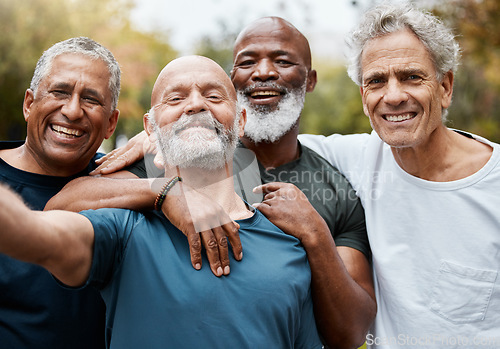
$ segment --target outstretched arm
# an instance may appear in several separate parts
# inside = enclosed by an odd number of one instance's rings
[[[0,252],[22,261],[37,264],[47,269],[61,281],[70,286],[80,286],[85,282],[89,275],[92,259],[94,235],[92,224],[84,217],[75,213],[63,211],[40,212],[30,210],[16,194],[9,190],[6,186],[0,185],[0,223],[2,227],[0,231]]]
[[[371,325],[376,313],[376,305],[370,264],[363,253],[348,247],[337,247],[326,223],[313,207],[302,192],[295,185],[284,183],[270,183],[257,188],[266,194],[262,203],[254,205],[276,225],[285,232],[298,238],[302,243],[307,253],[312,275],[312,291],[315,316],[318,329],[327,345],[333,348],[358,348],[365,340],[367,331]]]
[[[180,230],[186,235],[190,246],[192,266],[196,269],[202,268],[202,247],[206,249],[207,256],[212,272],[217,276],[228,275],[230,271],[230,263],[228,255],[228,240],[232,247],[234,257],[237,261],[242,259],[242,248],[238,233],[239,225],[231,219],[223,209],[210,198],[189,188],[185,188],[182,195],[174,195],[175,190],[170,192],[166,197],[161,209],[165,216]],[[153,210],[156,198],[167,178],[151,179],[138,179],[127,171],[123,174],[116,174],[119,178],[86,176],[78,178],[70,182],[55,196],[46,204],[45,210],[63,209],[77,212],[88,209],[95,209],[108,207],[138,210]],[[175,188],[188,187],[181,183],[177,183]],[[126,178],[128,174],[136,179]]]

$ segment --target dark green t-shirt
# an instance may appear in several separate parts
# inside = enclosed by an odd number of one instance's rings
[[[299,144],[301,154],[298,159],[273,169],[265,169],[256,159],[254,153],[241,145],[235,152],[233,169],[235,184],[235,189],[244,200],[250,204],[261,201],[262,197],[251,192],[252,188],[262,183],[277,182],[292,183],[302,190],[314,207],[327,223],[337,246],[351,247],[364,253],[367,258],[371,261],[371,253],[367,237],[364,212],[362,205],[354,190],[344,176],[340,172],[321,156],[312,150]],[[149,178],[162,176],[162,172],[157,169],[152,162],[152,157],[147,156],[145,161],[139,162],[126,169],[141,178]]]

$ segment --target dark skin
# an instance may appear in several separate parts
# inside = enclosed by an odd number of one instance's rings
[[[376,313],[376,305],[370,264],[363,253],[352,248],[336,246],[328,227],[323,219],[314,209],[303,193],[295,185],[282,183],[270,183],[257,188],[265,194],[264,201],[255,206],[275,224],[287,233],[300,239],[307,253],[312,273],[312,288],[316,322],[326,344],[333,348],[356,348],[362,344]],[[311,69],[311,55],[307,40],[301,33],[285,20],[275,17],[267,17],[256,21],[244,29],[237,38],[233,51],[234,67],[231,73],[231,79],[237,91],[250,89],[245,96],[252,105],[265,105],[273,109],[284,96],[286,90],[295,90],[306,84],[306,92],[312,92],[317,82],[316,72]],[[244,145],[255,153],[260,163],[266,168],[279,166],[295,160],[300,156],[298,138],[298,121],[295,126],[274,143],[264,142],[255,143],[245,135],[241,139]],[[251,88],[257,82],[272,82],[281,88]]]
[[[334,348],[353,348],[361,345],[376,313],[376,306],[370,265],[361,251],[346,247],[337,247],[324,220],[314,209],[305,197],[300,196],[297,188],[291,184],[275,183],[261,187],[266,196],[259,208],[270,220],[287,233],[295,236],[301,240],[307,252],[312,273],[312,287],[315,316],[319,330],[328,346]],[[309,46],[304,36],[287,22],[279,18],[264,18],[251,24],[241,32],[235,44],[234,55],[234,68],[231,75],[232,82],[238,91],[257,81],[272,81],[278,85],[292,90],[306,84],[306,92],[313,92],[317,80],[316,73],[311,67],[311,58]],[[260,163],[266,167],[275,167],[291,162],[300,156],[297,138],[298,124],[274,143],[254,143],[244,135],[241,139],[246,147],[254,151]],[[181,202],[174,202],[175,198],[168,196],[163,209],[169,219],[187,235],[191,245],[193,267],[201,262],[201,246],[199,235],[193,230],[193,224],[186,220]],[[216,276],[220,266],[225,271],[230,262],[223,251],[228,242],[217,232],[211,231],[212,242],[205,245],[212,270]],[[265,91],[257,98],[252,98],[251,103],[266,104],[275,107],[283,96],[283,89],[276,91]],[[225,222],[217,208],[210,199],[200,197],[200,212]],[[123,164],[136,158],[134,147],[112,153],[103,161],[106,167],[110,158],[118,157]],[[235,225],[229,225],[225,232],[234,248],[230,235],[236,233]],[[134,141],[140,145],[139,156],[143,154],[143,139]],[[150,192],[150,208],[158,191]],[[197,242],[192,242],[188,236],[198,236]],[[124,205],[124,200],[113,204]],[[117,183],[118,188],[124,188],[123,184]],[[308,217],[299,221],[298,217]]]
[[[236,41],[233,52],[234,67],[231,73],[231,79],[237,91],[257,82],[273,82],[284,88],[293,89],[300,88],[305,81],[307,85],[306,92],[312,92],[317,82],[317,76],[316,71],[311,69],[311,59],[309,46],[305,37],[292,26],[281,19],[275,18],[264,18],[247,27],[241,32]],[[265,167],[276,167],[291,162],[299,157],[297,138],[299,131],[298,122],[292,129],[276,142],[272,143],[261,142],[255,145],[246,135],[241,138],[242,143],[249,149],[254,151],[260,163]],[[284,94],[281,90],[279,96],[259,96],[253,99],[250,95],[246,96],[252,103],[266,105],[276,106]]]

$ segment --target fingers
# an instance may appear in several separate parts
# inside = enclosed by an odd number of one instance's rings
[[[99,166],[95,170],[90,173],[92,175],[113,173],[126,167],[143,158],[146,153],[156,148],[154,146],[150,141],[145,131],[142,131],[131,139],[127,144],[122,147],[115,149],[96,161]]]
[[[189,248],[190,252],[191,260],[193,266],[196,270],[200,270],[202,266],[201,247],[201,241],[200,236],[198,233],[192,232],[187,234],[186,233],[188,240]]]
[[[233,251],[235,260],[241,260],[243,255],[241,243],[238,232],[239,225],[235,222],[231,222],[214,228],[197,233],[193,232],[187,234],[190,251],[192,265],[196,270],[200,270],[202,265],[202,246],[205,248],[208,261],[212,272],[215,276],[219,277],[230,274],[229,248],[228,243],[228,235]]]
[[[127,156],[127,154],[123,154],[118,157],[114,158],[110,158],[99,165],[95,170],[90,173],[90,175],[95,175],[99,174],[104,175],[110,174],[118,171],[132,164],[132,163]]]
[[[234,258],[239,261],[242,260],[243,255],[242,246],[239,235],[239,226],[240,225],[235,222],[232,222],[222,225],[222,228],[225,232],[225,234],[228,238],[232,248],[233,252]]]
[[[207,258],[209,262],[213,274],[219,277],[225,274],[229,274],[229,262],[227,248],[227,240],[221,231],[220,227],[207,231],[201,232],[201,238],[207,254]],[[221,246],[221,250],[219,250],[219,246]]]
[[[274,182],[270,182],[272,183],[268,183],[255,187],[252,192],[259,193],[268,194],[272,192],[277,191],[282,188],[289,186],[289,184],[288,183]]]

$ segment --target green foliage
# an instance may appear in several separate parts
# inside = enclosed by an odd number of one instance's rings
[[[149,107],[151,88],[159,72],[167,62],[176,57],[177,53],[167,43],[169,39],[157,33],[141,33],[131,28],[129,16],[133,3],[129,0],[26,0],[22,1],[0,0],[0,91],[0,139],[21,139],[25,137],[25,124],[22,112],[22,104],[25,91],[29,86],[36,62],[45,49],[57,42],[75,36],[87,36],[101,43],[112,51],[122,68],[122,90],[118,106],[121,112],[118,132],[133,135],[142,129],[142,116]]]
[[[306,96],[306,103],[302,114],[300,123],[301,133],[311,133],[328,135],[334,133],[339,133],[344,134],[353,133],[370,132],[371,128],[368,117],[364,116],[359,89],[347,75],[345,66],[339,63],[335,64],[323,61],[315,65],[318,75],[318,82],[314,91]]]
[[[500,76],[497,69],[500,64],[500,19],[500,0],[449,0],[440,3],[434,8],[434,12],[454,29],[462,48],[462,63],[455,78],[453,103],[449,113],[449,126],[478,134],[496,142],[500,142],[500,89]]]

